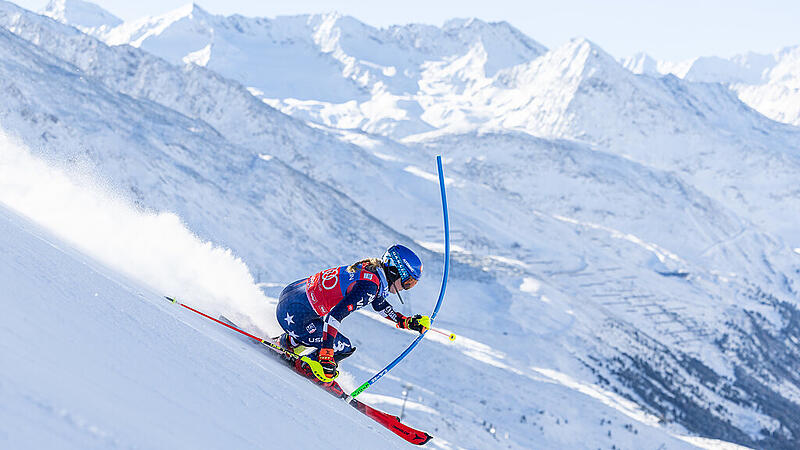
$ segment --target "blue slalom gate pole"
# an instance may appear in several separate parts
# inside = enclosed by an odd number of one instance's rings
[[[441,156],[436,156],[443,211],[445,242],[445,257],[443,278],[438,299],[433,312],[430,317],[432,326],[435,318],[441,306],[445,291],[449,270],[449,253],[450,249],[449,234],[449,222],[444,179]],[[383,369],[351,393],[348,399],[354,398],[380,379],[394,367],[412,351],[422,339],[429,330],[424,330],[409,346],[409,347]]]

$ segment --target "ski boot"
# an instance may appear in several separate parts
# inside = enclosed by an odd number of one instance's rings
[[[277,340],[279,345],[283,348],[287,358],[293,359],[297,356],[301,355],[307,348],[293,338],[287,333],[283,333]]]
[[[293,366],[294,370],[301,375],[315,383],[327,389],[334,384],[334,380],[338,375],[338,370],[330,381],[324,381],[316,375],[307,362],[308,361],[318,366],[317,370],[321,372],[322,368],[316,360],[310,359],[303,357],[304,358],[299,358],[294,361]]]
[[[333,380],[326,382],[317,377],[312,369],[304,359],[308,358],[308,360],[315,362],[318,360],[318,355],[319,349],[316,349],[301,359],[295,359],[294,366],[295,371],[318,384],[330,390],[331,386],[334,386]],[[338,366],[340,361],[350,356],[355,352],[356,348],[353,347],[347,351],[340,352],[334,355],[334,360]],[[334,379],[339,375],[338,370],[333,377]],[[317,370],[321,370],[320,366]]]

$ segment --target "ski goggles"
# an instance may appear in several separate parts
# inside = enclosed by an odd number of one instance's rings
[[[402,286],[404,290],[408,290],[414,287],[418,283],[417,279],[410,275],[406,279],[401,281]],[[393,274],[396,278],[401,278],[399,270],[395,267],[389,267],[389,272]]]
[[[402,281],[402,286],[404,290],[408,290],[412,288],[417,284],[418,280],[412,277],[410,277],[404,281]]]

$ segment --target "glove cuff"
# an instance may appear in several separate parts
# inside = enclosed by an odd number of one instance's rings
[[[323,348],[319,350],[318,359],[320,361],[333,361],[334,359],[333,353],[334,355],[333,349],[327,348]]]

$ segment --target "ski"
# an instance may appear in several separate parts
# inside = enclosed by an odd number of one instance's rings
[[[249,337],[247,341],[253,343],[258,343],[270,350],[268,354],[293,369],[294,372],[314,382],[334,396],[346,401],[357,410],[410,443],[417,445],[423,445],[432,439],[431,435],[403,424],[398,417],[380,411],[352,398],[334,381],[323,384],[319,382],[313,372],[301,372],[296,369],[295,360],[303,360],[313,367],[315,363],[320,370],[319,364],[305,357],[286,352],[272,340],[263,339],[244,331],[234,323],[223,316],[218,319],[214,318],[171,297],[165,296],[166,300],[185,308],[195,313],[235,331],[241,336]]]
[[[270,350],[266,353],[281,362],[295,373],[311,381],[332,395],[345,401],[349,400],[349,404],[357,410],[394,433],[408,442],[417,445],[423,445],[433,438],[431,435],[402,423],[398,417],[384,412],[370,406],[358,400],[352,398],[334,381],[327,383],[321,383],[311,372],[301,372],[295,368],[295,360],[299,358],[297,355],[287,354],[272,340],[261,339],[243,331],[234,323],[222,315],[217,319],[212,319],[238,332],[243,338],[248,336],[247,342],[260,345]]]

